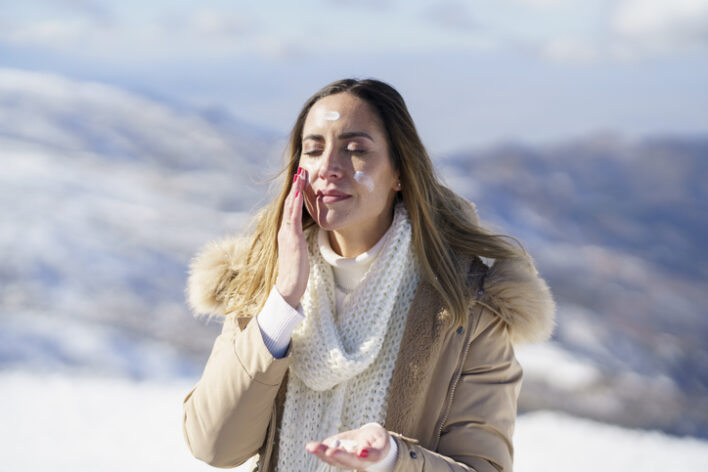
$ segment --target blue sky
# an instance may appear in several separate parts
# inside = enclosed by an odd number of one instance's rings
[[[254,2],[236,1],[162,1],[34,0],[19,2],[0,0],[0,66],[46,71],[82,79],[102,81],[168,101],[197,107],[224,108],[241,119],[285,134],[304,100],[323,84],[344,76],[375,77],[388,81],[403,93],[424,139],[433,152],[443,152],[510,139],[545,142],[602,131],[614,131],[634,137],[657,132],[698,133],[708,129],[708,0],[487,0],[473,1],[319,0]]]

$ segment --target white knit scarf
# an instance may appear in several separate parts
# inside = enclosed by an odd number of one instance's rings
[[[395,364],[407,314],[420,279],[411,244],[411,229],[407,211],[402,204],[397,204],[388,239],[362,280],[345,301],[340,322],[336,322],[333,270],[320,253],[315,229],[308,237],[310,275],[302,303],[306,318],[295,330],[292,337],[293,362],[291,366],[281,426],[277,471],[325,471],[337,470],[304,451],[307,441],[324,439],[335,433],[357,428],[369,422],[383,423],[385,419],[389,385]]]

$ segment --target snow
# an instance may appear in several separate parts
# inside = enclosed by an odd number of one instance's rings
[[[134,382],[126,379],[94,376],[40,375],[19,371],[0,372],[0,431],[0,472],[51,470],[55,472],[92,470],[111,471],[205,471],[214,469],[193,458],[184,443],[181,430],[181,403],[196,379]],[[594,471],[599,468],[606,472],[634,470],[645,472],[672,470],[687,472],[708,470],[708,440],[671,437],[658,432],[625,429],[576,418],[562,414],[542,411],[519,416],[515,438],[517,472]],[[244,465],[235,470],[248,471],[248,466]]]
[[[193,320],[184,303],[183,289],[189,257],[205,242],[239,230],[268,188],[254,183],[274,174],[280,157],[271,153],[272,137],[264,140],[230,121],[211,120],[196,112],[111,87],[54,76],[0,68],[0,222],[0,308],[0,472],[56,470],[213,470],[190,456],[181,436],[181,400],[196,381],[218,327]],[[700,328],[695,337],[678,338],[673,331],[652,337],[652,350],[629,343],[616,333],[624,320],[568,301],[558,301],[561,318],[554,342],[520,349],[516,353],[525,371],[525,391],[536,408],[557,408],[628,424],[649,425],[670,431],[689,423],[683,431],[703,431],[700,407],[691,399],[677,412],[676,401],[683,401],[681,386],[657,369],[657,359],[676,364],[690,351],[691,366],[701,366]],[[516,439],[518,472],[601,469],[606,470],[708,470],[708,446],[704,440],[668,436],[655,432],[623,429],[542,410],[519,417]],[[647,262],[620,251],[586,244],[544,243],[542,230],[522,232],[547,270],[561,278],[585,277],[581,288],[610,296],[608,284],[629,294],[649,294],[630,306],[642,317],[630,320],[644,334],[676,325],[702,327],[675,284],[657,283]],[[451,182],[476,200],[490,194],[462,168],[449,176]],[[667,307],[670,318],[646,316],[652,303]],[[531,227],[544,221],[529,209],[522,217]],[[696,368],[683,375],[698,376]],[[646,355],[660,349],[661,356]]]
[[[657,431],[631,430],[551,412],[537,412],[520,416],[514,440],[516,453],[515,472],[545,472],[560,471],[587,472],[636,471],[646,472],[674,470],[685,472],[703,472],[708,470],[708,442],[694,438],[683,438],[668,436]]]
[[[3,313],[0,317],[0,362],[6,365],[21,366],[25,372],[42,373],[62,373],[70,376],[78,373],[128,378],[157,380],[175,378],[198,374],[203,366],[197,365],[169,343],[133,335],[115,327],[96,324],[40,312],[24,311],[20,313]]]
[[[181,401],[192,386],[184,381],[146,382],[132,382],[125,379],[55,375],[38,376],[20,372],[7,372],[0,375],[0,444],[0,470],[4,472],[50,470],[54,472],[93,470],[109,472],[170,470],[174,472],[215,470],[192,457],[183,441],[181,427]]]
[[[516,350],[516,355],[524,370],[525,379],[543,380],[556,387],[569,391],[588,387],[600,379],[601,374],[597,367],[587,360],[581,360],[573,356],[555,343],[549,342],[541,344],[524,345]]]

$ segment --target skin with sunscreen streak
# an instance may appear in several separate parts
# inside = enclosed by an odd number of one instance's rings
[[[339,120],[340,116],[339,112],[335,111],[326,111],[328,112],[324,113],[323,119],[329,121],[334,121]]]
[[[393,205],[397,188],[398,173],[393,167],[389,153],[386,131],[376,113],[368,103],[348,93],[342,93],[325,97],[316,102],[310,110],[303,125],[299,165],[308,171],[310,182],[304,182],[305,207],[318,225],[328,232],[333,249],[346,258],[350,254],[359,254],[372,246],[380,238],[391,223]],[[340,116],[335,121],[323,118],[335,110]]]
[[[356,171],[353,176],[356,181],[363,185],[371,192],[374,188],[374,183],[372,179],[367,174],[362,171]]]

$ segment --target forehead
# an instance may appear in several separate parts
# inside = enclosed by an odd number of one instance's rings
[[[380,132],[382,128],[378,116],[370,105],[365,101],[348,93],[340,93],[325,97],[319,100],[311,107],[306,118],[303,129],[303,134],[308,134],[317,130],[332,128],[350,131],[375,131]]]

